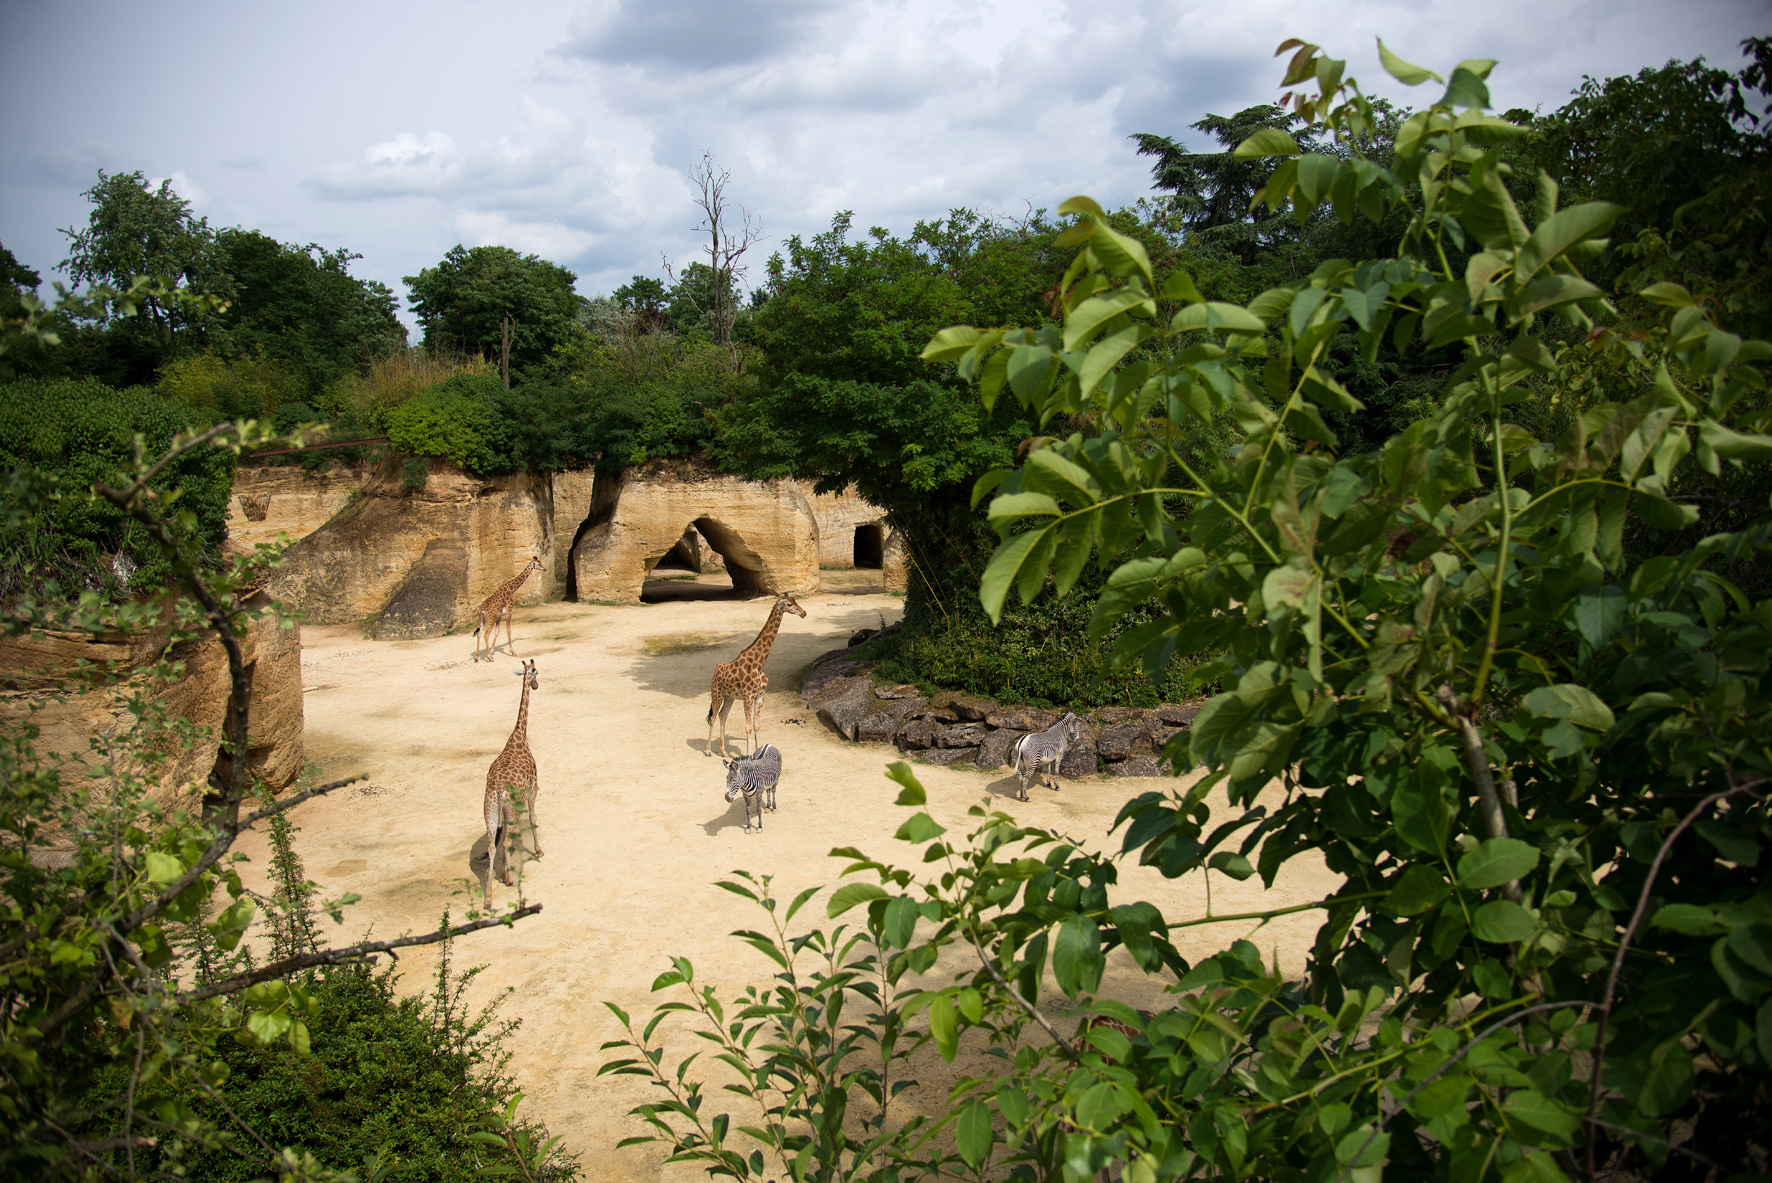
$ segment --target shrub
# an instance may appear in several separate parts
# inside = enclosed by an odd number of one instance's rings
[[[391,411],[387,417],[389,442],[396,450],[411,456],[433,456],[447,459],[464,470],[483,475],[506,471],[511,467],[508,424],[496,401],[505,391],[498,379],[487,376],[459,375],[420,392]]]
[[[283,403],[299,400],[307,391],[303,380],[267,356],[262,348],[251,353],[225,360],[212,350],[169,363],[162,371],[157,388],[163,395],[181,402],[206,420],[273,415]]]
[[[176,434],[197,425],[198,415],[185,404],[140,386],[118,391],[94,380],[23,380],[0,387],[0,470],[33,466],[60,479],[62,495],[31,516],[8,520],[0,553],[0,599],[55,583],[65,595],[91,589],[113,600],[155,591],[165,583],[169,568],[158,547],[117,508],[90,495],[91,485],[101,479],[121,486],[134,463],[134,435],[142,435],[149,456],[162,451]],[[203,448],[182,455],[153,482],[162,495],[178,493],[177,507],[192,516],[181,529],[205,561],[213,561],[225,536],[235,454],[223,448]],[[10,492],[5,507],[16,514],[22,507]]]
[[[458,376],[489,377],[496,375],[496,367],[478,355],[469,356],[440,349],[413,348],[396,350],[371,359],[364,373],[335,382],[313,398],[314,406],[331,421],[363,424],[371,435],[386,434],[390,413],[420,392]]]

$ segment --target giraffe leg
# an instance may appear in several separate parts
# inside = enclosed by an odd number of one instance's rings
[[[723,702],[719,714],[720,736],[720,754],[722,758],[726,757],[728,744],[727,731],[727,723],[730,711],[736,701],[728,696]]]
[[[507,634],[507,653],[515,658],[512,630],[514,621],[514,605],[506,608],[505,619]]]
[[[535,802],[539,787],[537,782],[532,780],[530,787],[525,795],[525,808],[528,813],[535,858],[543,858],[543,852],[540,845],[538,820],[535,811]]]
[[[488,843],[488,860],[487,875],[483,897],[483,903],[489,903],[490,884],[497,874],[500,844],[499,837],[500,803],[495,796],[489,796],[486,803],[485,815]]]
[[[514,802],[508,797],[502,801],[503,823],[503,837],[510,841],[515,841],[520,848],[520,835]],[[515,886],[514,873],[508,848],[506,854],[502,882],[507,886]]]

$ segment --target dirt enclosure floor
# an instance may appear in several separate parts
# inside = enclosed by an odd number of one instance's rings
[[[835,888],[843,865],[826,852],[848,844],[898,866],[920,866],[920,851],[891,837],[908,815],[882,769],[900,756],[887,746],[848,743],[824,727],[793,692],[800,674],[819,653],[843,645],[852,631],[897,619],[903,601],[878,592],[878,572],[825,572],[825,593],[805,598],[806,619],[787,616],[770,657],[761,736],[785,754],[778,813],[765,815],[762,834],[745,834],[742,804],[723,801],[723,768],[704,751],[711,669],[750,643],[768,612],[768,599],[690,600],[690,580],[675,579],[643,607],[556,603],[516,611],[515,655],[537,660],[540,688],[532,694],[529,739],[540,773],[536,812],[544,858],[520,860],[522,895],[545,906],[541,915],[457,941],[456,966],[487,965],[471,989],[476,1003],[512,987],[502,1013],[523,1020],[510,1045],[526,1113],[562,1136],[593,1180],[701,1179],[693,1165],[665,1166],[658,1146],[614,1149],[620,1139],[646,1132],[626,1111],[659,1095],[636,1077],[597,1077],[602,1043],[622,1034],[603,1002],[614,1001],[640,1021],[677,992],[653,995],[649,988],[672,954],[687,957],[724,999],[769,980],[774,965],[729,933],[766,926],[756,906],[714,886],[733,868],[773,875],[780,900],[816,883]],[[481,806],[487,769],[512,731],[519,699],[518,662],[501,646],[494,662],[475,664],[470,634],[407,642],[368,642],[354,626],[303,629],[307,753],[328,780],[363,771],[370,780],[297,809],[297,851],[326,894],[360,893],[340,928],[323,921],[326,938],[345,944],[371,926],[377,940],[432,928],[446,906],[458,920],[477,897],[488,870]],[[1184,782],[1093,777],[1015,801],[1012,773],[917,765],[934,819],[963,834],[967,807],[986,801],[1026,823],[1059,828],[1088,847],[1118,849],[1107,831],[1119,806],[1135,794]],[[1261,928],[1242,921],[1178,931],[1177,946],[1192,960],[1248,934],[1289,973],[1299,973],[1321,915],[1305,911]],[[1297,858],[1271,890],[1213,875],[1213,911],[1232,913],[1300,903],[1333,891],[1336,877]],[[1205,915],[1205,888],[1199,875],[1171,881],[1126,862],[1118,899],[1151,899],[1173,921]],[[1117,951],[1101,992],[1144,1007],[1160,1001],[1163,982],[1143,976]],[[931,1106],[961,1072],[988,1073],[988,1061],[964,1052],[951,1068],[929,1052],[913,1065]],[[678,1015],[659,1028],[669,1064],[706,1046]],[[401,957],[403,989],[425,991],[436,953],[422,947]],[[922,983],[942,986],[977,966],[954,953]],[[239,847],[261,876],[268,856],[262,835],[246,835]],[[825,892],[795,918],[795,929],[825,926]],[[1065,1032],[1076,1024],[1055,989],[1041,1001]],[[492,904],[506,905],[518,891],[493,883]],[[733,1102],[734,1128],[751,1118]]]

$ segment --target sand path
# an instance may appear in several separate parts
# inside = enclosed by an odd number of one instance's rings
[[[635,607],[556,603],[516,611],[516,654],[537,660],[541,688],[531,696],[530,743],[539,767],[538,817],[545,857],[524,863],[521,893],[546,909],[512,928],[473,934],[457,943],[457,966],[487,964],[470,997],[482,1001],[511,986],[504,1013],[523,1021],[510,1046],[526,1109],[580,1152],[589,1179],[701,1178],[691,1166],[662,1167],[657,1148],[614,1149],[620,1139],[644,1132],[626,1111],[655,1095],[635,1078],[597,1078],[602,1043],[621,1035],[604,999],[641,1016],[666,999],[649,991],[670,955],[687,956],[724,998],[769,978],[771,963],[727,934],[759,925],[757,908],[713,885],[735,867],[772,875],[784,901],[805,886],[836,883],[842,866],[826,852],[849,844],[897,865],[918,866],[919,852],[891,838],[909,812],[892,804],[898,789],[881,770],[899,754],[884,746],[847,743],[820,724],[792,689],[817,654],[842,645],[853,630],[897,619],[903,601],[877,592],[877,572],[826,572],[826,593],[805,598],[806,619],[787,617],[771,656],[762,735],[785,753],[778,809],[759,836],[743,833],[742,805],[723,801],[723,768],[704,752],[710,670],[751,642],[768,611],[768,600],[682,600]],[[366,641],[353,626],[304,628],[303,647],[307,752],[329,778],[364,771],[371,783],[304,805],[295,814],[306,872],[330,893],[359,892],[340,929],[322,922],[328,939],[346,943],[371,926],[378,938],[431,929],[447,905],[459,919],[485,877],[485,837],[480,812],[486,769],[511,733],[518,702],[517,662],[502,649],[494,662],[474,664],[470,635],[389,644]],[[1087,845],[1118,849],[1106,833],[1120,804],[1143,790],[1175,788],[1177,781],[1093,778],[1017,803],[1010,773],[917,765],[933,816],[957,833],[966,829],[966,809],[988,797],[1023,823],[1058,827]],[[1216,912],[1278,907],[1326,895],[1336,881],[1317,863],[1292,862],[1272,890],[1213,876]],[[1118,899],[1149,898],[1174,921],[1204,915],[1205,891],[1198,875],[1172,881],[1125,864]],[[1253,937],[1289,973],[1299,972],[1321,914],[1287,916]],[[1140,976],[1117,955],[1103,989],[1140,1005],[1156,1001],[1162,983]],[[1253,930],[1246,922],[1183,929],[1176,944],[1192,959]],[[424,948],[402,958],[404,989],[425,990],[436,954]],[[674,1056],[706,1046],[667,1023],[664,1040]],[[239,846],[261,873],[267,858],[261,835],[247,835]],[[937,983],[974,968],[957,957],[931,972]],[[918,1075],[939,1087],[949,1069],[927,1056]],[[827,923],[817,902],[796,919],[796,928]],[[518,892],[494,883],[493,904],[507,904]],[[1062,1014],[1064,999],[1053,993],[1042,1004]]]

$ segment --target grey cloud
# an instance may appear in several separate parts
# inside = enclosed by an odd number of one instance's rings
[[[125,171],[128,166],[119,159],[120,153],[102,143],[89,142],[28,154],[17,160],[24,172],[41,180],[58,184],[88,186],[96,182],[98,170],[103,169],[109,172]]]
[[[263,170],[266,166],[266,162],[262,157],[253,156],[249,157],[220,159],[216,162],[224,167],[239,171],[256,171]]]
[[[746,63],[773,56],[801,41],[809,19],[835,7],[834,0],[644,0],[617,0],[612,9],[600,14],[581,13],[573,19],[570,38],[553,51],[558,55],[592,62],[701,69]]]

